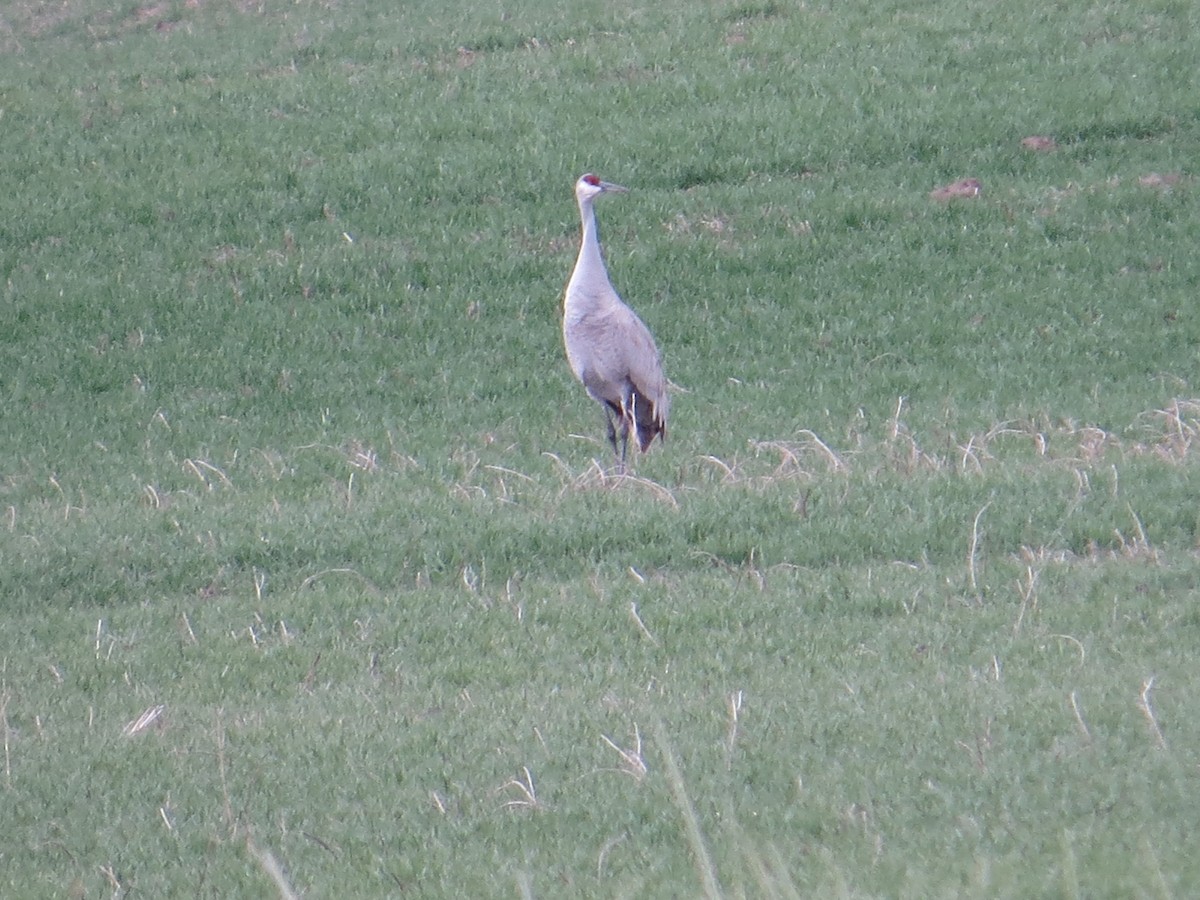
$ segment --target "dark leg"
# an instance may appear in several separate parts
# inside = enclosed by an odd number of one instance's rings
[[[620,452],[618,446],[617,434],[612,412],[607,407],[604,407],[605,422],[607,430],[607,437],[609,442],[613,449],[615,454],[619,456]]]
[[[617,459],[617,471],[623,475],[625,471],[628,440],[628,424],[623,418],[612,412],[606,405],[604,409],[607,431],[607,437]],[[619,426],[616,419],[620,419]]]

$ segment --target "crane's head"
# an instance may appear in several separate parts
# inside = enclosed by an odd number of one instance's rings
[[[580,177],[575,186],[575,192],[579,203],[589,202],[602,193],[623,193],[628,192],[628,188],[615,184],[602,181],[598,176],[588,173]]]

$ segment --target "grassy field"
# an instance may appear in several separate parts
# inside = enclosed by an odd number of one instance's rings
[[[1187,897],[1200,886],[1195,837],[1200,790],[1200,313],[1200,208],[1193,168],[1200,149],[1200,7],[1188,2],[781,2],[387,3],[61,0],[0,8],[0,403],[0,733],[0,893],[7,897],[680,897]],[[560,346],[559,303],[579,236],[571,184],[585,170],[633,188],[597,204],[613,282],[655,332],[675,389],[670,439],[622,478],[611,474],[599,411],[572,379]],[[973,177],[980,195],[941,201],[932,192]]]

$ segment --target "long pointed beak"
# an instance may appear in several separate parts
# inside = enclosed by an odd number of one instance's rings
[[[601,181],[599,187],[606,192],[625,193],[629,192],[629,188],[617,184]]]

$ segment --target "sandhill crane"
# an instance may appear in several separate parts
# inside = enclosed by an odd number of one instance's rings
[[[609,440],[618,459],[618,468],[623,471],[631,430],[641,451],[646,453],[656,436],[665,441],[669,402],[666,379],[663,373],[659,351],[647,326],[620,298],[611,285],[601,253],[593,203],[601,193],[627,193],[627,188],[600,180],[595,174],[585,174],[576,181],[575,191],[582,223],[582,236],[579,254],[564,295],[563,334],[567,357],[573,371],[590,396],[603,406]]]

